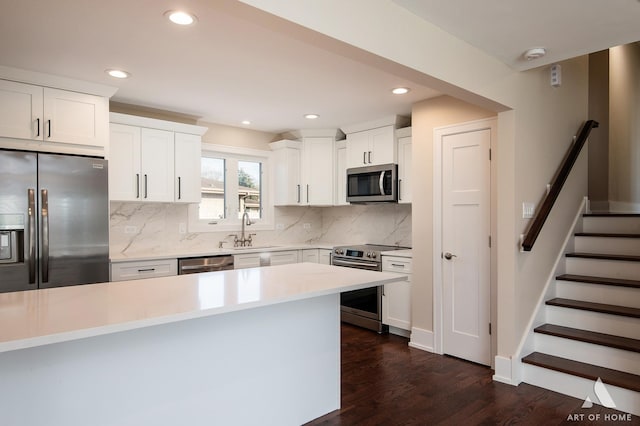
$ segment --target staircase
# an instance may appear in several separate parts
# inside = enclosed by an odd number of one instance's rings
[[[556,295],[546,301],[539,318],[544,318],[545,323],[533,328],[533,352],[523,358],[523,381],[534,385],[570,395],[583,400],[588,397],[592,402],[605,404],[602,393],[593,390],[595,381],[600,377],[617,410],[640,416],[640,214],[589,214],[582,217],[582,231],[575,234],[573,242],[574,251],[565,255],[565,274],[558,275],[548,294]]]

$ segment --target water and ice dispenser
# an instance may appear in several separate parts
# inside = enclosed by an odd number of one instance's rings
[[[21,214],[0,214],[0,264],[15,263],[23,262],[23,250],[22,250],[24,238],[24,216]]]

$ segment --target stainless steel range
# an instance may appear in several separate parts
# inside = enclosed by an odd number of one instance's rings
[[[345,322],[383,333],[388,332],[388,326],[382,323],[382,298],[384,290],[383,286],[369,288],[341,293],[341,320]],[[407,247],[367,244],[362,245],[342,246],[334,247],[332,254],[332,265],[376,271],[382,271],[381,252],[394,250],[407,249]]]

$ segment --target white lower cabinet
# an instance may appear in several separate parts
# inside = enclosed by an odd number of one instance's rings
[[[332,250],[330,249],[318,249],[318,263],[330,265],[331,263],[331,256]]]
[[[332,249],[302,249],[300,256],[300,262],[306,262],[324,264],[330,265]]]
[[[234,269],[252,268],[261,266],[261,253],[248,253],[246,254],[240,254],[234,255]]]
[[[411,281],[412,259],[403,257],[383,256],[382,261],[382,268],[383,272],[391,272],[400,275],[407,276],[408,281],[398,281],[384,286],[382,313],[382,322],[392,327],[407,331],[411,331]]]
[[[160,260],[121,262],[111,264],[111,282],[169,276],[173,276],[177,275],[177,259],[162,259]]]
[[[298,250],[289,250],[287,251],[277,251],[257,253],[247,253],[234,255],[234,269],[252,268],[254,267],[290,264],[299,262]]]
[[[301,257],[300,261],[302,262],[319,263],[319,250],[317,249],[303,249],[305,250],[301,250]]]
[[[298,263],[298,250],[292,250],[288,251],[270,252],[269,261],[270,266]]]

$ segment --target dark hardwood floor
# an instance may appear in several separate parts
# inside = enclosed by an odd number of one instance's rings
[[[490,368],[447,356],[441,356],[408,347],[408,340],[394,335],[381,335],[349,325],[342,324],[342,386],[341,409],[308,423],[308,425],[553,425],[564,424],[568,425],[611,424],[640,425],[640,418],[634,416],[630,420],[611,417],[605,419],[605,415],[619,415],[623,413],[596,405],[589,409],[581,409],[583,401],[523,383],[516,387],[492,381],[493,372]],[[590,416],[595,419],[599,415],[599,421],[588,421]],[[578,421],[580,414],[584,415],[582,421]]]

